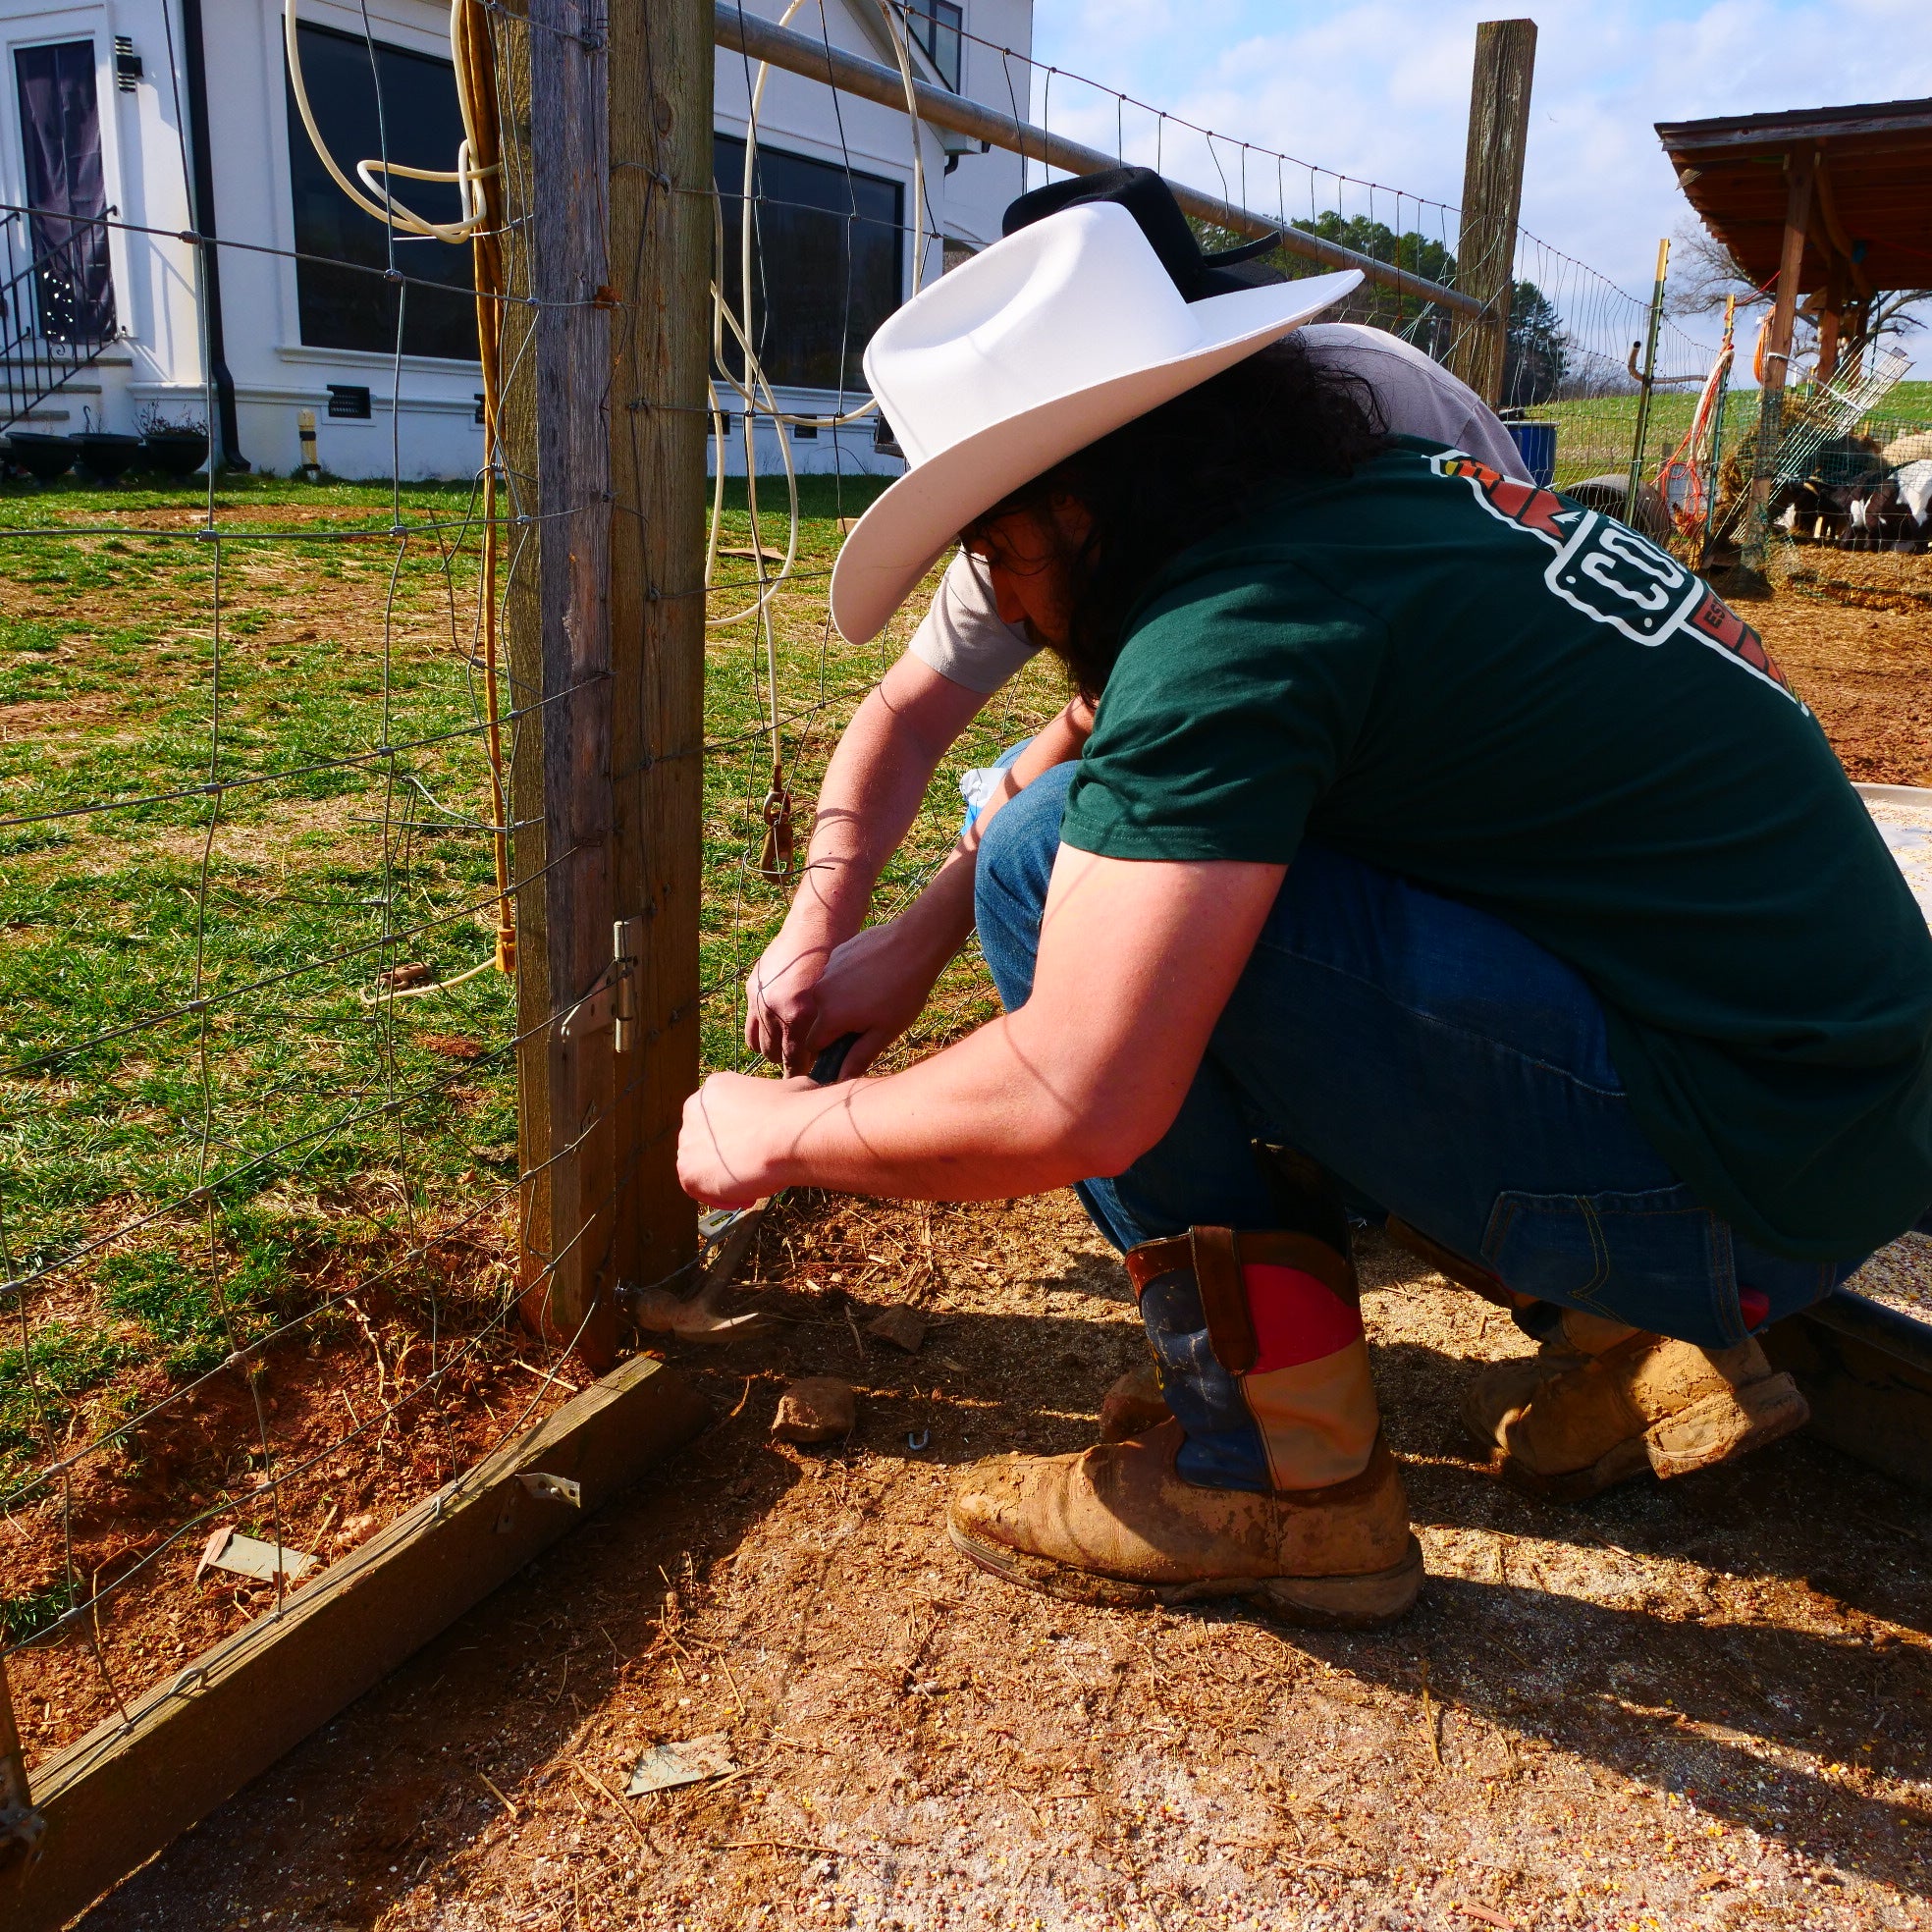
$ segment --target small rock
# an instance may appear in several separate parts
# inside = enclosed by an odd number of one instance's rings
[[[771,1431],[780,1439],[802,1443],[820,1443],[842,1437],[850,1433],[855,1422],[855,1394],[849,1383],[834,1377],[805,1377],[789,1385],[781,1398]]]
[[[914,1308],[904,1305],[896,1305],[886,1309],[865,1325],[865,1334],[909,1354],[919,1351],[928,1332],[929,1325],[925,1317]]]

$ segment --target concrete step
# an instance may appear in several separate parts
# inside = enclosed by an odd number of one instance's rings
[[[15,372],[17,376],[30,375],[37,380],[52,380],[75,365],[67,360],[30,355],[20,356],[0,354],[0,370]],[[80,364],[81,369],[116,368],[133,367],[134,358],[125,351],[83,359]]]

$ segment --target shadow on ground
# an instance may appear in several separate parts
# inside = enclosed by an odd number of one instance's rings
[[[1454,1432],[1455,1400],[1473,1363],[1527,1346],[1495,1313],[1372,1247],[1364,1260],[1378,1379],[1432,1575],[1416,1614],[1380,1635],[1280,1633],[1242,1612],[1106,1613],[1013,1591],[963,1565],[939,1531],[954,1468],[992,1450],[1082,1447],[1102,1389],[1141,1350],[1121,1275],[1063,1207],[1032,1206],[1026,1240],[984,1241],[932,1270],[860,1262],[908,1212],[858,1205],[848,1225],[766,1245],[768,1330],[711,1354],[673,1349],[722,1420],[650,1486],[602,1514],[91,1912],[85,1932],[249,1926],[732,1925],[1238,1924],[1466,1925],[1471,1902],[1509,1926],[1671,1924],[1919,1925],[1927,1870],[1928,1593],[1917,1498],[1825,1449],[1795,1439],[1735,1470],[1568,1507],[1515,1495],[1475,1468]],[[830,1452],[774,1443],[768,1426],[788,1376],[843,1373],[861,1393],[855,1435]],[[615,1797],[627,1767],[653,1742],[724,1731],[742,1776],[632,1802]],[[910,1292],[936,1319],[921,1352],[908,1357],[854,1336],[872,1311]]]

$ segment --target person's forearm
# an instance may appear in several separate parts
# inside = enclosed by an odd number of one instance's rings
[[[875,688],[863,701],[832,755],[819,792],[812,833],[794,903],[794,913],[814,917],[833,942],[849,937],[863,925],[877,882],[888,858],[910,827],[945,747],[911,742],[883,688]]]
[[[1003,806],[1048,769],[1078,757],[1091,730],[1092,709],[1077,699],[1037,734],[1011,766],[1000,773],[997,784],[931,881],[897,920],[915,950],[933,961],[935,973],[962,946],[973,930],[975,884],[979,847],[988,825]]]
[[[819,1089],[803,1078],[783,1083],[717,1073],[687,1101],[679,1149],[679,1181],[699,1200],[734,1207],[797,1184],[887,1197],[965,1200],[1006,1197],[1121,1171],[1171,1126],[1287,868],[1248,862],[1133,862],[1099,857],[1061,846],[1041,922],[1041,945],[1032,996],[1025,1005],[905,1072]]]
[[[1016,1014],[996,1020],[940,1053],[889,1078],[856,1080],[827,1091],[797,1091],[784,1097],[782,1117],[775,1120],[770,1185],[814,1187],[889,1198],[939,1200],[1000,1199],[1037,1193],[1124,1167],[1167,1123],[1151,1120],[1129,1147],[1100,1103],[1096,1082],[1057,1069],[1026,1021]]]

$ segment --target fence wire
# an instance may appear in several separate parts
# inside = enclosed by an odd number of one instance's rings
[[[545,1282],[518,1272],[515,988],[498,963],[498,934],[520,880],[502,876],[509,771],[542,705],[512,693],[497,662],[495,606],[522,566],[534,519],[500,471],[442,485],[405,481],[403,335],[412,296],[435,287],[386,230],[382,260],[328,260],[331,272],[394,291],[388,477],[372,483],[262,475],[0,486],[0,688],[11,729],[0,747],[0,1652],[30,1765],[86,1738],[89,1755],[113,1744],[137,1699],[177,1681],[197,1654],[291,1595],[581,1386],[565,1336],[543,1340],[515,1316]],[[387,100],[373,34],[365,47],[388,183],[388,133],[410,103]],[[243,239],[223,248],[314,264],[319,257]],[[180,238],[115,221],[131,249]],[[510,229],[488,239],[511,257],[527,240]]]

